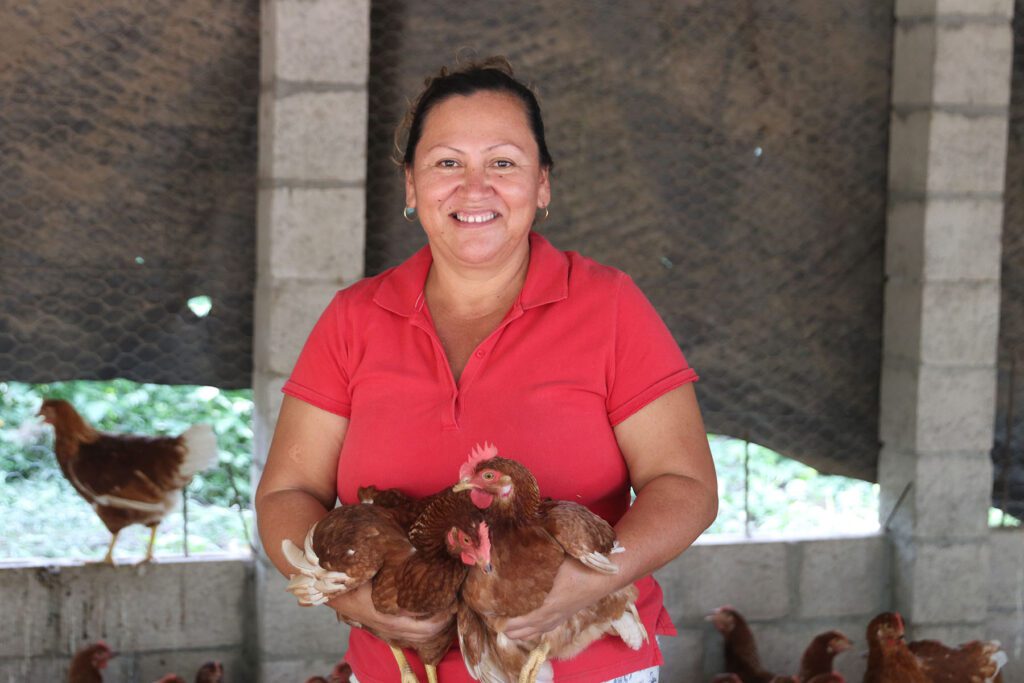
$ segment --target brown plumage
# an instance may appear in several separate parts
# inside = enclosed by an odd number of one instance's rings
[[[754,636],[744,617],[732,607],[724,606],[715,610],[707,618],[723,636],[725,665],[726,672],[736,674],[743,683],[772,683],[777,674],[767,671],[762,665]]]
[[[214,463],[217,458],[216,440],[209,425],[195,425],[178,437],[165,437],[102,433],[90,426],[66,400],[45,399],[38,413],[55,429],[55,452],[61,471],[78,493],[93,507],[100,519],[113,535],[104,561],[112,564],[114,546],[120,531],[131,524],[141,524],[150,528],[151,534],[145,561],[151,560],[157,527],[165,515],[177,506],[182,490],[195,473]]]
[[[808,680],[801,680],[801,683],[846,683],[846,679],[840,674],[835,672],[819,673]]]
[[[933,639],[905,643],[905,626],[902,618],[896,611],[877,615],[869,624],[866,635],[869,645],[869,659],[863,683],[995,683],[1001,680],[1000,670],[1008,660],[996,642],[973,641],[953,649]]]
[[[195,683],[219,683],[223,681],[224,673],[222,662],[217,661],[207,661],[197,671],[195,678]]]
[[[559,568],[569,555],[592,569],[612,573],[618,570],[607,555],[619,551],[611,526],[581,505],[558,501],[541,501],[537,481],[523,464],[498,456],[496,447],[477,447],[460,471],[460,481],[455,490],[470,490],[472,502],[482,509],[491,531],[493,573],[471,569],[461,591],[464,608],[459,610],[459,635],[464,660],[471,673],[479,680],[515,680],[522,670],[524,678],[533,681],[539,675],[550,676],[550,659],[569,659],[606,634],[618,635],[631,647],[637,650],[648,637],[634,605],[638,592],[632,585],[610,594],[541,637],[530,641],[512,641],[502,635],[506,620],[532,612],[542,604],[552,587]]]
[[[800,661],[799,679],[802,683],[806,683],[818,675],[831,673],[833,669],[833,662],[836,655],[846,651],[852,647],[852,643],[849,638],[839,631],[831,630],[817,635],[811,642],[805,650]]]
[[[381,613],[396,615],[404,611],[427,617],[445,614],[454,617],[458,592],[471,563],[489,569],[490,553],[487,529],[482,517],[465,495],[449,492],[431,498],[431,502],[407,532],[387,506],[362,504],[337,507],[310,529],[306,541],[304,554],[287,541],[282,544],[285,555],[301,573],[292,577],[289,588],[303,604],[322,604],[335,594],[352,590],[369,581],[374,606]],[[455,622],[453,618],[449,627],[427,642],[415,644],[399,641],[388,641],[405,678],[413,674],[399,648],[414,648],[433,678],[435,668],[455,640]]]
[[[102,670],[106,668],[110,659],[118,655],[103,641],[99,641],[82,648],[75,654],[70,665],[67,679],[68,683],[102,683],[103,679]]]

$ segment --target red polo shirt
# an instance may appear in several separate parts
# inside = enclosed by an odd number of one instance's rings
[[[424,299],[424,283],[433,259],[427,246],[401,265],[338,292],[311,333],[283,392],[350,420],[339,460],[337,490],[342,503],[355,503],[357,486],[397,487],[414,496],[425,496],[457,481],[458,470],[475,443],[494,442],[502,455],[522,461],[536,476],[543,496],[580,502],[614,524],[630,504],[629,476],[612,428],[663,393],[698,378],[655,310],[626,274],[571,252],[561,252],[536,233],[530,233],[530,263],[522,291],[498,328],[474,351],[456,384]],[[654,638],[640,651],[632,651],[617,638],[605,637],[571,661],[554,663],[556,681],[602,681],[663,662]],[[361,683],[398,682],[398,669],[386,645],[363,630],[353,629],[347,657]],[[662,603],[661,589],[650,576],[639,581],[638,610],[650,634],[676,634]],[[439,666],[439,678],[447,683],[470,682],[456,646]],[[419,661],[410,653],[414,668],[425,681]]]

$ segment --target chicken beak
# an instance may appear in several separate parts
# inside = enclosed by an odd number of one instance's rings
[[[490,574],[493,570],[493,566],[491,562],[487,562],[480,565],[481,570],[486,574]]]
[[[468,481],[461,481],[452,487],[452,492],[459,492],[474,489],[475,485]]]

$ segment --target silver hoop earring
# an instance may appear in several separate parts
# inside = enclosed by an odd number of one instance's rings
[[[406,206],[403,211],[403,215],[404,219],[408,222],[416,222],[416,216],[415,218],[416,211],[414,207],[410,207]]]
[[[545,206],[544,208],[543,206],[544,212],[543,217],[536,222],[540,223],[544,222],[548,219],[550,214],[549,210],[547,206]]]

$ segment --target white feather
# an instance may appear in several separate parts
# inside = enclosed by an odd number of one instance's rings
[[[186,450],[184,459],[179,469],[179,475],[185,479],[189,479],[198,472],[206,469],[218,461],[218,447],[216,437],[211,426],[207,424],[195,424],[182,434],[183,444]]]
[[[638,612],[634,604],[630,603],[624,613],[619,617],[612,621],[612,626],[627,646],[634,650],[638,650],[643,644],[648,641],[648,635],[645,627],[640,619]]]

